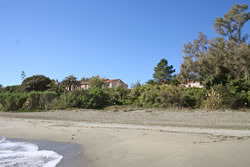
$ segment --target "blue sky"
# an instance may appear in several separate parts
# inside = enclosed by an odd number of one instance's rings
[[[197,37],[199,32],[204,32],[210,39],[216,36],[213,26],[214,18],[222,16],[231,9],[232,6],[237,3],[250,5],[249,0],[208,0],[204,1],[196,0],[90,0],[0,0],[0,84],[5,86],[11,85],[21,84],[21,72],[24,70],[27,76],[41,74],[60,81],[67,76],[72,74],[79,79],[96,75],[112,79],[119,78],[129,85],[138,81],[143,83],[152,78],[153,69],[162,58],[166,58],[174,67],[178,73],[180,69],[183,45]],[[249,22],[245,27],[245,31],[250,29]]]

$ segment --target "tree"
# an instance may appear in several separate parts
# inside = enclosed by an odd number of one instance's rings
[[[198,39],[193,40],[193,43],[189,42],[188,44],[184,45],[184,50],[183,48],[184,57],[183,55],[184,62],[181,66],[181,76],[187,80],[203,80],[203,77],[207,75],[207,74],[204,70],[203,66],[200,65],[201,63],[202,62],[206,64],[206,61],[210,61],[208,60],[206,55],[208,51],[209,46],[208,43],[207,36],[200,32],[198,38]],[[212,68],[208,66],[206,69],[209,71]]]
[[[217,32],[224,37],[228,37],[229,39],[235,41],[233,42],[239,43],[246,42],[247,38],[248,38],[248,34],[242,34],[242,29],[244,25],[250,18],[250,12],[246,13],[247,9],[248,9],[248,5],[245,4],[241,5],[237,4],[233,6],[229,12],[225,14],[223,18],[221,17],[217,18],[215,21],[214,25],[216,32]]]
[[[104,79],[102,79],[98,76],[95,76],[91,78],[88,80],[88,85],[91,87],[102,88],[104,85]]]
[[[185,45],[183,51],[184,55],[183,57],[184,61],[181,67],[180,73],[178,77],[182,80],[194,80],[203,82],[203,84],[209,87],[215,85],[220,84],[225,85],[230,75],[232,79],[239,79],[244,77],[249,78],[250,74],[250,48],[249,44],[245,43],[247,36],[242,34],[242,29],[244,24],[248,20],[245,12],[243,11],[247,9],[247,6],[243,5],[236,5],[222,18],[216,18],[215,25],[218,33],[222,35],[226,38],[220,38],[218,37],[214,39],[208,40],[205,34],[199,33],[199,37],[192,42]]]
[[[173,77],[173,75],[172,74],[176,71],[174,70],[172,65],[169,66],[168,63],[169,62],[165,59],[161,59],[161,60],[158,64],[154,69],[155,73],[154,71],[153,77],[155,81],[159,83],[162,82],[166,83],[166,82],[171,80]]]
[[[22,71],[21,76],[21,80],[23,81],[26,77],[26,75],[24,71]]]
[[[134,89],[141,86],[141,84],[139,80],[136,82],[131,84],[131,88]]]
[[[50,87],[50,85],[52,81],[47,77],[43,75],[36,75],[29,77],[24,80],[21,85],[21,90],[25,92],[36,91],[45,91],[49,89]]]
[[[83,77],[82,77],[80,81],[81,82],[88,82],[90,79],[91,78]]]
[[[64,88],[69,91],[73,91],[80,87],[80,81],[76,80],[78,79],[72,75],[71,75],[67,77],[60,83],[60,86]]]

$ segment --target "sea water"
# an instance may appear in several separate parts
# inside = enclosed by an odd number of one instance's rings
[[[39,150],[38,146],[34,144],[26,142],[19,142],[6,140],[5,137],[0,137],[0,167],[55,167],[60,161],[64,157],[60,155],[53,151],[41,150]]]

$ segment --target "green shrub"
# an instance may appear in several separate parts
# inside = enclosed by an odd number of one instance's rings
[[[46,92],[42,92],[42,96],[40,98],[40,105],[42,109],[49,110],[53,108],[53,100],[58,96],[56,92],[50,91],[44,91]]]
[[[15,85],[13,86],[6,86],[6,87],[1,89],[1,92],[6,93],[4,92],[15,93],[22,92],[20,90],[20,86],[19,85]]]
[[[87,90],[78,90],[71,92],[67,92],[60,95],[60,97],[56,98],[53,103],[53,105],[55,109],[74,108],[90,108],[95,109],[102,108],[104,107],[112,104],[111,97],[107,89],[93,87]]]
[[[206,89],[196,88],[187,88],[186,90],[185,88],[184,95],[183,93],[181,97],[182,102],[182,106],[185,107],[197,108],[201,108],[204,102],[205,97],[207,93]]]
[[[34,92],[34,91],[27,94],[27,99],[24,105],[23,104],[23,109],[30,110],[47,110],[52,109],[52,103],[55,98],[56,98],[57,94],[54,92],[47,92],[49,91],[41,92]]]
[[[121,87],[116,87],[118,88],[106,89],[109,94],[110,94],[110,99],[111,97],[112,104],[116,105],[120,105],[127,104],[129,103],[129,99],[130,89],[125,89]]]
[[[247,96],[248,100],[248,106],[250,106],[250,91],[248,91],[248,98]]]
[[[248,91],[245,91],[250,88],[247,88],[241,83],[237,81],[233,81],[234,85],[230,84],[229,84],[225,86],[221,85],[217,85],[212,88],[215,90],[219,95],[220,93],[221,108],[239,109],[240,108],[249,107],[248,96]],[[234,83],[239,83],[237,84]]]
[[[170,107],[183,107],[182,94],[183,94],[185,90],[184,88],[170,85],[166,85],[166,86],[164,85],[161,89],[160,95],[161,101],[161,107],[167,108]]]
[[[104,107],[112,104],[111,98],[109,94],[108,93],[107,89],[97,88],[98,87],[93,87],[89,89],[89,95],[88,99],[87,108],[93,108],[97,109],[98,108],[102,108]]]
[[[140,90],[139,103],[141,106],[149,108],[152,107],[159,107],[161,105],[160,92],[160,86],[158,85],[154,85],[148,84],[143,86],[142,86]]]
[[[27,98],[27,94],[23,93],[3,93],[1,94],[0,95],[0,102],[3,110],[8,111],[13,111],[20,110],[23,106]]]
[[[83,94],[85,91],[86,90],[78,91],[79,90],[72,92],[66,92],[62,94],[53,101],[53,107],[54,109],[58,109],[75,108],[81,108],[82,105],[81,96],[84,96],[80,94]]]

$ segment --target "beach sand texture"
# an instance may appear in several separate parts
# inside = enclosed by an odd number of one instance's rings
[[[154,111],[149,113],[142,111],[125,113],[123,112],[110,112],[81,110],[73,112],[64,111],[33,113],[0,113],[0,134],[9,138],[15,138],[31,140],[46,140],[58,142],[77,144],[81,146],[82,152],[82,162],[78,162],[77,166],[110,167],[125,167],[129,166],[136,167],[201,167],[219,166],[222,167],[234,166],[241,167],[249,167],[250,163],[249,154],[250,156],[250,125],[250,113],[218,112],[165,112],[164,114]],[[148,116],[152,114],[152,119]],[[157,117],[161,117],[158,122]],[[232,126],[234,130],[230,130]]]

